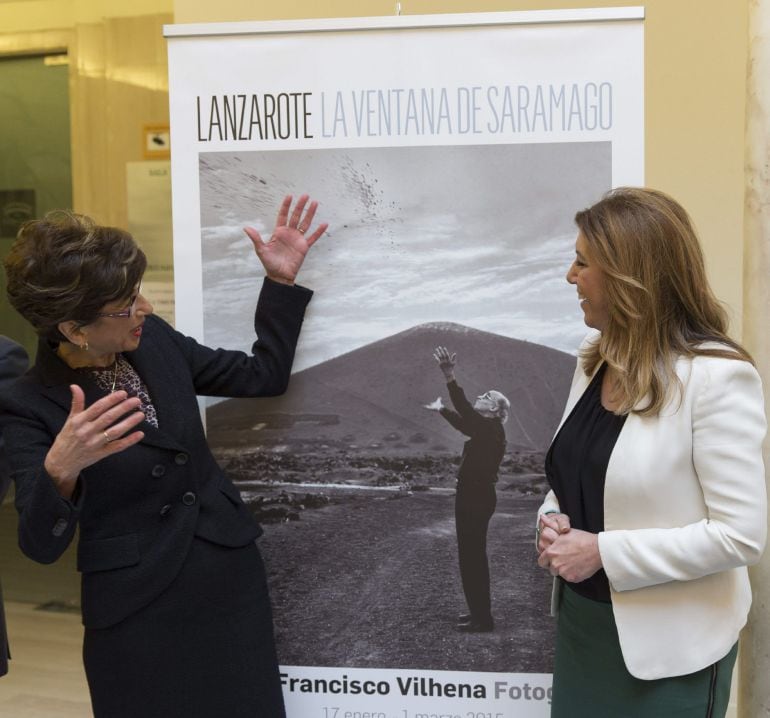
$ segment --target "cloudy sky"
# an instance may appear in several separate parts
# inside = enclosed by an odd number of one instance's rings
[[[295,371],[425,322],[450,321],[509,337],[531,341],[574,353],[586,331],[574,289],[563,278],[574,254],[574,212],[596,201],[611,185],[611,147],[609,143],[564,143],[558,144],[502,145],[219,153],[200,155],[200,178],[205,342],[210,346],[248,348],[253,340],[253,309],[263,273],[242,228],[251,224],[267,238],[274,224],[277,208],[284,195],[306,192],[321,203],[316,219],[330,223],[329,232],[311,249],[298,281],[315,291],[303,328]]]

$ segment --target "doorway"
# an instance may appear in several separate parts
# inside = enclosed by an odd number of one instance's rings
[[[22,222],[44,216],[49,210],[72,207],[72,187],[68,55],[60,52],[43,55],[0,57],[0,261],[6,256]],[[77,609],[79,593],[73,546],[51,567],[36,564],[22,555],[17,546],[16,532],[18,520],[12,502],[12,489],[0,505],[0,574],[6,599]],[[5,273],[0,268],[0,332],[25,346],[33,360],[38,340],[35,332],[10,305],[5,295]]]
[[[0,261],[7,255],[20,224],[28,219],[39,218],[52,209],[72,208],[72,194],[68,57],[65,52],[44,55],[0,57]],[[0,271],[0,332],[23,344],[33,358],[37,340],[34,332],[9,304],[5,295],[5,275]]]

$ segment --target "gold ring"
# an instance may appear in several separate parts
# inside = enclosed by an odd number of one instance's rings
[[[107,443],[111,443],[114,439],[111,437],[110,436],[106,430],[104,430],[103,433]]]

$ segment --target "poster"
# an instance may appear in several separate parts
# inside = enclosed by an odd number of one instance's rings
[[[574,214],[613,186],[643,183],[643,38],[640,8],[598,10],[166,27],[169,49],[177,327],[210,345],[246,349],[253,340],[252,316],[262,273],[242,227],[249,224],[268,236],[282,196],[306,192],[321,203],[317,217],[331,226],[309,255],[298,281],[316,292],[306,315],[289,392],[281,398],[208,402],[206,412],[209,442],[267,531],[259,543],[268,567],[288,714],[295,718],[548,716],[554,628],[549,612],[550,579],[534,563],[534,514],[546,489],[542,460],[563,407],[584,327],[573,287],[563,279],[574,254]],[[457,380],[470,399],[496,389],[512,402],[487,543],[494,631],[466,634],[455,626],[466,605],[459,577],[454,509],[457,469],[465,437],[427,405],[451,402],[432,351],[439,345],[457,354]]]

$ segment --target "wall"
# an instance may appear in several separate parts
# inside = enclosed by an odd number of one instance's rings
[[[173,8],[173,0],[133,0],[129,3],[119,0],[0,0],[0,27],[5,34],[22,33],[74,27],[76,24],[99,23],[105,18],[127,17],[171,12]]]
[[[73,185],[74,206],[77,210],[96,217],[102,223],[127,227],[126,163],[143,159],[143,126],[154,124],[168,124],[168,88],[165,40],[162,36],[162,25],[171,21],[171,16],[154,14],[135,17],[107,18],[97,23],[77,24],[71,64],[72,69]]]
[[[24,0],[0,3],[0,55],[38,53],[63,48],[69,55],[73,192],[73,207],[77,211],[92,215],[104,224],[127,225],[126,162],[143,159],[143,127],[148,124],[168,124],[167,69],[165,44],[161,26],[172,21],[171,0],[134,0],[129,4],[115,0]]]

